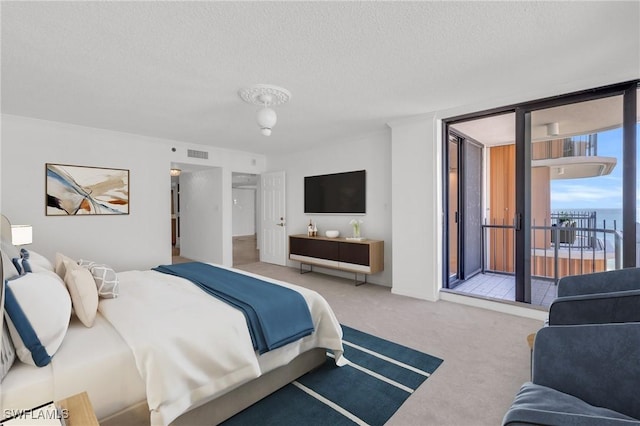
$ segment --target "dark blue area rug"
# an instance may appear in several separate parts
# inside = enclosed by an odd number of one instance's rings
[[[351,362],[348,366],[338,367],[330,356],[323,366],[309,373],[224,422],[224,426],[249,425],[276,425],[280,426],[307,425],[383,425],[415,390],[436,370],[443,360],[343,325],[345,357]]]

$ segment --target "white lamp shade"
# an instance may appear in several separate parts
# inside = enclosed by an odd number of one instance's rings
[[[11,229],[12,235],[12,244],[15,246],[30,244],[32,243],[32,226],[28,225],[12,225]]]
[[[257,120],[260,127],[263,135],[268,136],[271,134],[271,130],[277,121],[277,114],[273,109],[265,107],[258,112],[257,116]]]

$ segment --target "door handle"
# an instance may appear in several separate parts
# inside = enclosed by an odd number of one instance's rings
[[[276,225],[279,226],[284,227],[285,225],[284,218],[282,217],[280,217],[280,221],[282,221]]]

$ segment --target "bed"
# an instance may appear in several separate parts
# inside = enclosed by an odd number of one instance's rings
[[[312,334],[260,355],[252,348],[244,316],[226,303],[208,295],[185,279],[153,271],[129,271],[118,273],[119,293],[118,298],[100,298],[92,327],[88,327],[81,321],[80,312],[76,306],[61,344],[47,365],[40,367],[28,365],[17,358],[0,384],[1,411],[28,408],[50,400],[58,400],[86,390],[101,424],[148,423],[155,425],[174,424],[217,424],[326,361],[326,349],[333,351],[338,364],[346,362],[342,356],[342,330],[328,303],[316,292],[287,283],[258,276],[231,268],[223,268],[234,273],[262,279],[300,293],[309,307],[314,329]],[[45,274],[53,280],[52,272],[37,270],[17,280],[41,280]]]

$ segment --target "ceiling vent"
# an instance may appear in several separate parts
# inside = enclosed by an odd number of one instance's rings
[[[204,151],[203,151],[188,149],[187,154],[187,156],[191,158],[208,159],[208,152]]]

